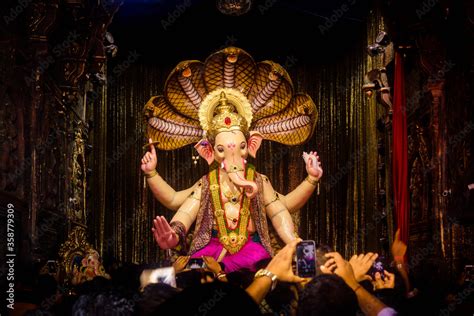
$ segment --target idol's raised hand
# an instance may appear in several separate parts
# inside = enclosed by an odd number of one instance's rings
[[[179,241],[179,237],[171,227],[167,221],[163,216],[157,216],[153,221],[153,226],[152,230],[155,240],[159,246],[163,249],[169,249],[175,247]]]
[[[155,147],[154,147],[152,139],[150,137],[149,141],[150,145],[150,151],[146,152],[141,160],[141,170],[146,174],[151,172],[155,170],[157,165],[157,157]]]
[[[303,158],[306,164],[306,170],[308,174],[309,175],[315,177],[318,181],[322,176],[323,174],[323,170],[321,166],[321,162],[319,161],[319,157],[316,152],[311,152],[309,153],[303,152]]]

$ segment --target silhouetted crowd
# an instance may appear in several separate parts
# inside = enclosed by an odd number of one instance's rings
[[[32,269],[26,269],[19,274],[16,286],[15,311],[9,311],[10,315],[223,315],[446,315],[472,315],[474,311],[474,283],[468,269],[452,280],[448,276],[446,264],[429,254],[411,264],[406,261],[406,245],[398,239],[398,233],[391,247],[391,258],[381,258],[375,253],[360,254],[345,259],[328,245],[319,245],[316,249],[317,272],[313,278],[302,278],[295,275],[295,250],[298,240],[285,246],[271,259],[256,263],[256,270],[264,269],[277,276],[276,284],[269,276],[255,277],[255,271],[237,271],[226,274],[223,266],[210,257],[204,258],[206,268],[188,268],[189,257],[179,257],[173,264],[172,282],[157,276],[156,271],[164,271],[162,264],[150,265],[120,265],[108,266],[110,279],[99,277],[75,286],[60,287],[52,274],[35,275]],[[374,269],[378,263],[382,269]]]

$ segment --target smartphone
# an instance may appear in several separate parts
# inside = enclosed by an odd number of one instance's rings
[[[384,280],[385,276],[384,271],[384,258],[383,256],[379,256],[374,262],[372,266],[369,271],[369,274],[374,281],[375,279],[375,275],[378,271],[379,272],[382,280]]]
[[[297,244],[296,249],[296,274],[301,277],[314,277],[316,274],[316,250],[315,241],[311,240],[304,240]]]
[[[203,259],[201,258],[190,258],[186,266],[187,269],[200,269],[205,268],[205,264]]]
[[[176,287],[176,280],[175,271],[173,267],[166,267],[162,268],[159,268],[152,270],[150,274],[149,273],[148,283],[164,283],[174,287]]]

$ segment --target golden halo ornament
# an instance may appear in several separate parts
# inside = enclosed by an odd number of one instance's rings
[[[214,116],[214,112],[220,101],[222,92],[224,92],[228,103],[232,104],[236,109],[238,114],[246,120],[247,124],[247,128],[249,129],[252,122],[253,115],[252,114],[252,109],[249,101],[245,95],[237,89],[231,88],[218,88],[211,92],[205,97],[200,106],[198,115],[201,127],[207,133],[211,127],[211,123]]]

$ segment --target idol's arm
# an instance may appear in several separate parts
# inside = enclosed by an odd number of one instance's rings
[[[155,240],[162,249],[167,249],[175,247],[181,242],[184,242],[186,234],[190,227],[196,219],[200,204],[201,188],[199,187],[184,201],[169,224],[163,216],[158,216],[154,219],[153,224],[154,225],[152,229]]]
[[[143,158],[141,160],[141,168],[145,175],[148,184],[155,198],[168,209],[175,210],[179,209],[186,199],[195,189],[198,185],[199,181],[189,188],[181,191],[176,191],[160,176],[156,170],[157,162],[157,156],[156,151],[151,139],[149,139],[150,147],[150,151],[144,154]]]
[[[277,193],[283,205],[287,208],[290,213],[293,213],[299,210],[304,206],[311,196],[317,187],[317,181],[315,177],[308,176],[309,180],[305,179],[295,189],[286,195],[280,194],[282,193]],[[308,181],[312,181],[311,183]]]
[[[304,154],[306,162],[306,170],[308,175],[302,183],[292,191],[286,195],[278,194],[280,200],[290,213],[294,213],[303,207],[309,199],[318,185],[319,180],[323,174],[323,170],[320,162],[316,152],[311,152],[308,154]]]
[[[290,214],[287,209],[284,205],[278,198],[268,178],[264,177],[263,186],[263,194],[266,214],[270,219],[280,238],[287,244],[294,240],[298,236],[296,236],[293,222]]]
[[[201,192],[201,187],[197,185],[196,189],[189,194],[177,211],[170,223],[176,222],[180,222],[184,225],[187,232],[196,219],[200,204]]]
[[[200,180],[196,182],[193,186],[187,189],[179,191],[175,191],[158,173],[155,176],[147,179],[148,186],[153,193],[154,197],[162,204],[167,208],[174,211],[178,210],[183,204],[186,200],[189,195],[198,187]]]

